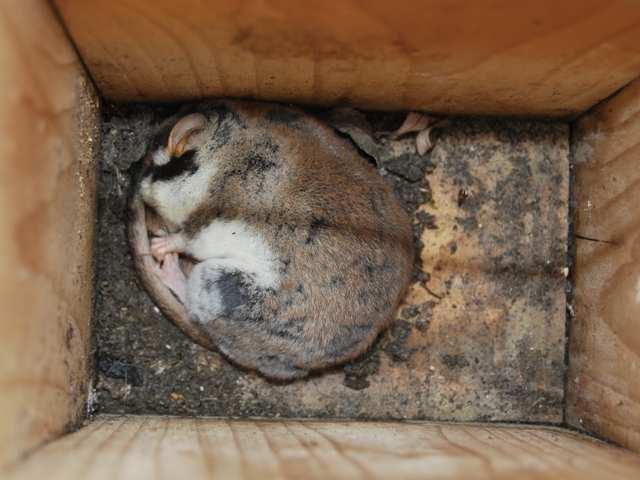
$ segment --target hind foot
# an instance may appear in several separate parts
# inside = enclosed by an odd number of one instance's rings
[[[178,233],[157,237],[151,239],[151,253],[156,260],[160,262],[165,258],[165,256],[171,253],[179,253],[183,252],[186,246],[186,240],[182,234]]]
[[[181,303],[185,304],[187,287],[187,279],[180,267],[179,258],[176,253],[169,253],[164,256],[163,261],[158,265],[155,273],[169,290],[171,290]]]

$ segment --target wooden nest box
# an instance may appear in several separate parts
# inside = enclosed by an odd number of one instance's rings
[[[506,1],[409,0],[397,2],[265,0],[261,1],[27,0],[0,5],[0,122],[0,267],[0,477],[10,479],[65,478],[302,478],[565,479],[640,478],[640,79],[640,2],[629,0]],[[332,420],[183,418],[152,416],[88,416],[87,407],[92,377],[91,329],[96,182],[102,102],[177,102],[207,97],[241,97],[317,106],[352,106],[366,110],[419,110],[441,115],[554,118],[570,124],[573,263],[570,274],[573,289],[567,315],[567,371],[558,419],[551,425]]]

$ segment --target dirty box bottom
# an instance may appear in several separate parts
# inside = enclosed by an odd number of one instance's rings
[[[453,120],[433,134],[434,148],[424,157],[403,148],[380,152],[380,173],[389,181],[413,219],[418,253],[412,286],[394,325],[361,360],[304,380],[284,385],[271,383],[256,375],[235,368],[218,355],[194,344],[159,313],[135,279],[124,228],[129,165],[143,155],[152,126],[167,113],[166,107],[110,107],[105,114],[99,184],[96,306],[94,324],[97,378],[94,409],[102,413],[116,413],[232,416],[427,419],[467,421],[559,422],[562,417],[565,334],[565,277],[569,171],[569,133],[568,124],[531,121],[470,119]],[[403,117],[392,114],[369,114],[363,117],[373,131],[396,128]]]

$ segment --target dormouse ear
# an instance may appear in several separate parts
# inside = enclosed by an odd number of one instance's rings
[[[206,127],[207,121],[206,117],[202,114],[198,113],[194,113],[181,118],[172,129],[169,136],[167,147],[167,153],[171,156],[179,157],[187,150],[191,149],[198,146],[198,141],[197,134],[201,132]]]

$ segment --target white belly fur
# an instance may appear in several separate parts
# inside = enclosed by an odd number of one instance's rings
[[[227,259],[226,264],[232,265],[237,269],[250,275],[255,279],[256,285],[265,288],[277,288],[280,280],[275,255],[261,234],[241,220],[214,220],[211,224],[198,233],[189,243],[186,251],[196,259],[201,261],[211,259]]]

